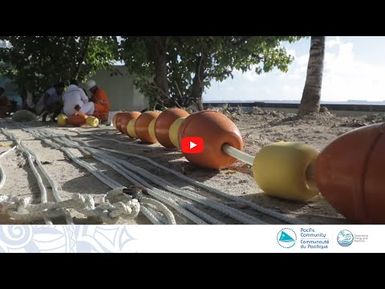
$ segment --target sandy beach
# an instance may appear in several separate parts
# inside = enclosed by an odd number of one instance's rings
[[[165,166],[216,189],[254,202],[264,207],[292,218],[300,223],[313,224],[327,224],[350,223],[343,216],[339,214],[319,195],[307,203],[289,201],[267,196],[256,185],[250,166],[237,162],[230,168],[219,171],[199,168],[189,163],[179,151],[166,149],[159,145],[145,145],[122,134],[112,127],[103,125],[98,128],[89,128],[57,127],[55,123],[43,124],[40,120],[21,124],[26,128],[33,128],[71,136],[76,140],[86,141],[90,144],[145,156]],[[385,121],[385,115],[380,113],[374,114],[359,114],[352,116],[338,116],[326,111],[317,116],[300,119],[294,114],[275,110],[267,110],[256,107],[251,112],[245,112],[239,108],[229,109],[223,112],[239,127],[245,143],[245,152],[253,155],[264,146],[279,141],[292,141],[306,143],[320,150],[342,134],[361,126]],[[36,154],[51,176],[61,186],[61,199],[69,199],[76,193],[89,194],[97,198],[111,189],[87,171],[71,161],[63,152],[47,146],[10,120],[0,119],[0,126],[12,133]],[[25,157],[20,151],[14,150],[0,160],[6,176],[5,186],[0,190],[0,194],[32,198],[33,204],[41,201],[39,188]],[[173,175],[142,160],[128,157],[122,157],[156,175],[180,188],[191,188],[189,184]],[[235,202],[224,200],[208,192],[196,191],[208,198],[217,200],[270,224],[282,222]],[[92,158],[84,157],[80,151],[73,148],[74,154],[93,164],[102,172],[126,187],[133,185],[109,167]],[[194,205],[226,224],[235,224],[239,222],[201,204]],[[0,134],[0,154],[14,145],[4,134]],[[140,213],[136,219],[129,221],[122,220],[118,223],[139,224],[147,224],[151,223]],[[172,209],[178,225],[193,223]],[[73,211],[74,223],[93,223],[93,219],[85,219]],[[0,215],[0,223],[12,223],[5,215]]]

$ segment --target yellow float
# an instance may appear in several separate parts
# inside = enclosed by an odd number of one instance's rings
[[[64,114],[59,114],[57,118],[57,124],[60,126],[66,126],[67,122],[67,116]]]
[[[172,143],[175,147],[179,149],[179,129],[187,117],[187,116],[185,117],[181,117],[176,119],[172,124],[169,129],[169,138]]]
[[[318,151],[308,145],[299,143],[289,142],[279,142],[267,146],[261,149],[255,156],[252,167],[254,178],[259,186],[265,193],[269,195],[286,199],[301,201],[306,201],[317,195],[319,191],[310,177],[310,166],[316,159],[318,155]]]

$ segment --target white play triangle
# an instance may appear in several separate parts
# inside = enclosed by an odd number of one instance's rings
[[[195,143],[190,141],[190,150],[195,147],[198,145],[196,144]]]

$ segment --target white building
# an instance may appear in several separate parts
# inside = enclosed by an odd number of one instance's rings
[[[118,75],[111,75],[110,70],[101,70],[96,73],[92,78],[96,81],[97,85],[105,90],[110,100],[111,104],[111,111],[118,111],[122,110],[133,111],[140,111],[148,107],[148,99],[135,88],[133,84],[133,77],[128,74],[127,69],[123,66],[115,66],[115,69],[118,73]]]

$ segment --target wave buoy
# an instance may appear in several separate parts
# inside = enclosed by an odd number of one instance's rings
[[[316,183],[322,194],[329,203],[338,211],[348,219],[362,223],[385,223],[385,123],[381,123],[359,128],[344,134],[339,137],[323,149],[317,159],[315,166],[315,177]]]
[[[159,116],[160,112],[154,111],[147,111],[143,113],[136,119],[135,124],[135,132],[136,136],[144,142],[147,143],[155,143],[158,141],[157,140],[153,133],[151,135],[149,131],[149,126],[151,122],[157,118]]]
[[[222,147],[227,144],[239,150],[243,150],[243,141],[240,132],[235,124],[223,114],[215,111],[203,111],[194,113],[187,117],[182,124],[179,131],[179,143],[183,137],[201,137],[204,142],[204,149],[202,153],[196,154],[183,154],[193,164],[203,167],[215,169],[220,169],[227,168],[237,160],[234,157],[230,156],[223,151]]]
[[[176,108],[171,108],[166,110],[161,113],[160,114],[156,120],[155,125],[155,134],[157,139],[160,144],[167,148],[171,148],[176,147],[172,141],[171,141],[169,133],[170,131],[171,126],[177,118],[186,117],[190,114],[188,112],[182,109]]]

